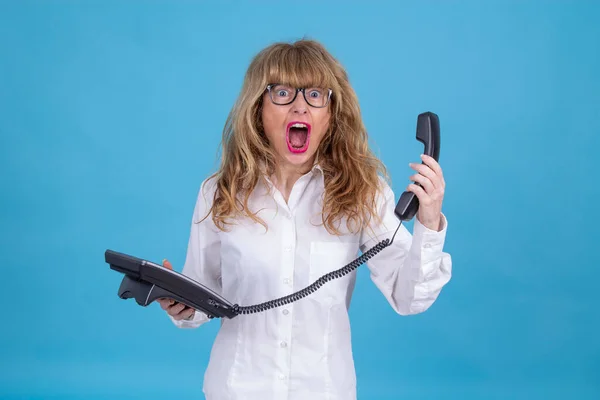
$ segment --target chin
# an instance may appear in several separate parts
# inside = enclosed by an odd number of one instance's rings
[[[293,151],[287,149],[283,158],[290,164],[297,166],[301,166],[312,161],[315,155],[313,151],[307,150],[303,152]]]

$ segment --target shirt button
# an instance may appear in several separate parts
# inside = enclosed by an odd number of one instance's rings
[[[286,309],[285,309],[281,312],[285,315],[288,315],[289,313],[290,312]]]
[[[289,284],[290,283],[290,279],[286,278],[282,281],[286,284]]]
[[[431,248],[431,244],[429,243],[427,243],[423,245],[425,246],[423,247],[427,248]]]
[[[280,380],[284,380],[285,378],[286,377],[282,374],[280,374],[279,377]]]
[[[286,248],[285,246],[284,251],[289,252],[291,251],[291,247],[289,246],[287,247]]]
[[[283,348],[287,347],[287,343],[285,341],[281,341],[283,342],[280,342],[280,346]]]

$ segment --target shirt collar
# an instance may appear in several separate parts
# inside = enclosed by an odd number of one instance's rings
[[[310,171],[308,171],[314,174],[315,172],[319,172],[322,174],[323,174],[323,170],[318,160],[319,159],[316,159]],[[265,165],[263,160],[262,162],[260,162],[261,171],[263,171],[263,176],[268,179],[268,177],[266,173],[265,174],[265,169],[264,167]]]
[[[323,170],[321,166],[318,162],[317,163],[316,161],[311,170],[313,173],[317,171],[320,171],[318,172],[323,173]]]

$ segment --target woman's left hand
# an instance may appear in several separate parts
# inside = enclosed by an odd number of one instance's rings
[[[426,155],[421,156],[424,164],[410,163],[410,167],[418,173],[411,176],[409,180],[419,183],[421,186],[412,183],[408,185],[407,190],[413,192],[419,200],[420,204],[417,216],[419,222],[429,229],[436,231],[440,231],[442,227],[441,209],[445,190],[445,183],[441,167],[435,159]]]

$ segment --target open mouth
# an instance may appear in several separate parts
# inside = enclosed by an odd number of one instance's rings
[[[296,153],[301,153],[306,151],[308,147],[310,138],[310,132],[311,128],[310,124],[304,122],[300,122],[292,121],[287,125],[286,136],[288,147],[291,152]]]

